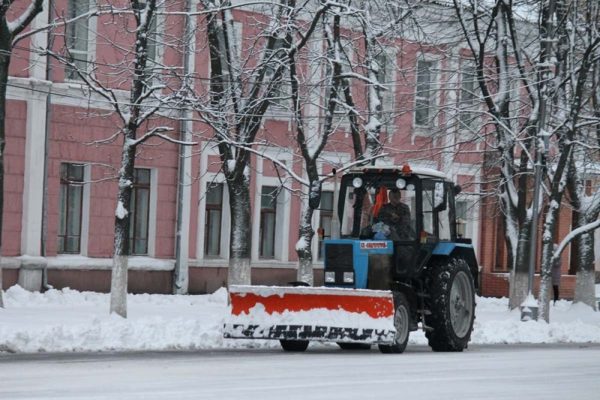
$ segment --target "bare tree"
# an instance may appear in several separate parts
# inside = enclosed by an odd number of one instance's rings
[[[490,119],[494,126],[495,140],[494,149],[500,155],[497,166],[499,177],[498,195],[504,221],[508,260],[511,270],[510,293],[510,308],[518,307],[525,299],[528,289],[528,260],[532,222],[537,219],[531,212],[531,199],[528,195],[527,167],[532,160],[531,153],[535,135],[538,115],[534,113],[523,123],[519,123],[518,115],[511,115],[510,96],[511,65],[513,60],[527,94],[531,110],[535,109],[538,99],[537,94],[528,83],[528,64],[522,60],[522,51],[510,4],[501,0],[490,6],[470,2],[468,7],[464,7],[463,1],[454,0],[455,9],[476,70],[478,84]]]
[[[6,141],[6,113],[7,103],[6,96],[8,81],[10,62],[15,39],[22,31],[26,29],[33,20],[43,9],[44,0],[31,0],[28,7],[19,14],[15,15],[11,15],[11,7],[15,1],[12,0],[2,0],[0,3],[0,261],[2,252],[1,234],[3,225],[2,221],[4,198],[4,152]],[[2,269],[0,264],[0,308],[3,308],[2,283]],[[15,18],[9,21],[11,17]]]
[[[198,93],[193,106],[203,122],[209,125],[214,134],[212,138],[218,149],[230,199],[231,231],[228,284],[249,284],[251,280],[250,254],[251,242],[250,194],[249,187],[250,158],[265,114],[273,102],[289,96],[281,93],[282,82],[288,70],[290,57],[294,57],[306,44],[316,25],[310,22],[305,26],[299,22],[299,14],[313,10],[315,15],[319,15],[330,6],[328,2],[322,2],[312,9],[305,3],[297,5],[295,0],[283,0],[269,5],[268,12],[264,5],[247,5],[262,11],[266,21],[256,23],[256,30],[262,32],[251,40],[242,54],[238,54],[240,44],[236,38],[231,2],[203,0],[202,4],[208,49],[210,56],[210,81],[207,93]],[[249,57],[242,63],[242,57]],[[261,59],[256,61],[257,54]]]
[[[455,9],[478,71],[478,80],[496,135],[496,148],[500,155],[499,173],[501,177],[500,198],[504,218],[509,259],[512,267],[510,297],[510,308],[520,306],[528,292],[528,269],[536,254],[530,252],[535,248],[538,220],[542,207],[537,207],[544,202],[547,204],[542,231],[542,246],[540,301],[540,314],[547,322],[552,262],[561,255],[554,251],[558,218],[571,167],[581,125],[582,113],[587,102],[585,95],[597,46],[596,37],[583,36],[572,28],[579,6],[560,0],[551,0],[537,4],[527,15],[539,15],[537,25],[532,19],[521,21],[516,17],[520,8],[531,4],[499,0],[489,6],[472,1],[467,9],[461,2],[455,1]],[[509,91],[511,68],[515,68],[526,94],[528,119],[524,123],[514,124],[520,115],[511,115]],[[543,183],[536,179],[533,197],[529,193],[530,181],[529,165],[544,173]],[[496,71],[484,70],[491,64]],[[584,45],[577,44],[583,40]]]
[[[312,285],[314,281],[312,262],[312,241],[314,234],[312,223],[314,211],[318,208],[321,201],[322,185],[322,179],[319,175],[318,160],[327,143],[329,137],[335,129],[334,120],[337,99],[341,97],[339,95],[341,84],[340,74],[341,69],[339,53],[340,21],[340,16],[338,12],[333,15],[333,23],[330,22],[331,17],[328,13],[322,12],[322,22],[317,16],[312,22],[315,28],[320,21],[322,23],[326,46],[327,60],[323,82],[326,87],[325,116],[322,124],[311,131],[307,132],[305,118],[305,103],[315,88],[304,89],[308,93],[306,98],[301,98],[301,84],[298,72],[297,58],[298,52],[290,53],[289,60],[289,70],[292,106],[296,131],[296,140],[304,162],[304,167],[308,181],[304,183],[308,188],[308,200],[304,202],[300,217],[299,230],[299,238],[295,248],[299,259],[297,274],[297,280]],[[317,90],[325,89],[319,86]]]
[[[542,37],[548,49],[552,49],[551,43],[556,43],[555,51],[544,56],[555,61],[553,79],[545,79],[544,75],[551,76],[550,63],[542,61],[543,65],[548,65],[548,70],[544,70],[540,80],[551,86],[550,122],[550,126],[554,126],[558,156],[551,166],[552,171],[548,196],[548,210],[545,218],[542,239],[542,260],[540,294],[540,314],[547,322],[549,319],[549,303],[550,299],[552,266],[554,261],[560,254],[555,254],[554,245],[557,240],[555,233],[563,194],[566,189],[569,173],[575,169],[568,167],[573,165],[574,153],[578,144],[576,139],[582,137],[583,127],[591,121],[586,116],[585,105],[589,98],[586,94],[590,85],[592,69],[595,63],[594,58],[600,44],[600,38],[593,29],[584,30],[583,35],[571,32],[570,23],[579,20],[579,4],[573,4],[562,0],[550,1],[543,11],[543,20],[548,21]],[[587,303],[595,308],[593,301],[589,301],[589,296],[593,294],[593,290],[589,290]],[[553,20],[559,22],[554,29],[554,33],[550,32]],[[580,279],[588,272],[579,270],[578,274]],[[583,249],[586,257],[592,249]],[[584,268],[589,268],[590,263],[586,261]],[[581,242],[586,243],[588,239],[586,235]],[[587,282],[594,280],[588,277]],[[595,24],[594,20],[588,23]]]
[[[127,317],[127,290],[128,260],[131,253],[129,236],[131,220],[130,208],[134,178],[136,153],[144,143],[153,138],[157,138],[181,145],[190,145],[194,143],[178,141],[168,134],[174,130],[169,124],[164,123],[168,110],[180,108],[177,101],[184,96],[176,88],[168,87],[164,73],[160,66],[151,65],[149,61],[149,49],[153,34],[152,28],[159,4],[158,0],[130,0],[128,8],[115,10],[117,19],[122,23],[124,43],[113,43],[115,49],[122,51],[122,63],[110,66],[107,76],[119,76],[119,84],[129,88],[129,97],[124,96],[125,90],[110,86],[99,79],[98,75],[102,75],[95,66],[88,70],[80,65],[77,60],[66,47],[66,56],[51,51],[52,56],[58,59],[74,72],[91,92],[100,97],[108,103],[117,117],[119,125],[116,132],[110,139],[122,138],[120,166],[117,173],[118,187],[115,222],[113,258],[112,267],[110,312]],[[133,30],[127,27],[132,18],[134,22]],[[133,38],[127,36],[128,29],[133,34]],[[155,118],[160,115],[162,120]],[[69,27],[68,21],[64,26]]]
[[[575,302],[581,302],[596,309],[595,293],[594,252],[594,231],[600,224],[598,217],[600,213],[600,190],[588,187],[586,180],[590,179],[594,182],[598,172],[594,165],[599,150],[600,114],[600,98],[598,92],[598,86],[600,82],[600,50],[598,40],[598,21],[600,5],[592,0],[571,5],[567,10],[561,1],[558,8],[559,20],[568,20],[582,28],[574,32],[567,31],[562,34],[567,37],[568,42],[563,46],[569,50],[563,62],[566,77],[560,82],[564,88],[567,109],[574,113],[577,106],[577,113],[565,124],[566,128],[572,130],[573,152],[568,169],[568,189],[571,204],[576,213],[572,232],[564,238],[552,256],[553,260],[559,257],[566,245],[572,242],[575,248],[571,251],[576,255],[571,270],[576,273]]]

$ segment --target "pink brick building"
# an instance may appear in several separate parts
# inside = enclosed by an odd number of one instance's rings
[[[113,177],[119,164],[121,140],[97,144],[115,132],[115,117],[101,100],[82,89],[81,82],[56,60],[36,54],[35,48],[48,46],[48,36],[42,31],[21,42],[14,53],[8,90],[5,202],[2,259],[4,289],[18,283],[33,290],[46,285],[101,291],[109,291],[117,185]],[[404,39],[390,39],[387,49],[385,109],[390,115],[384,127],[385,145],[393,152],[382,162],[437,168],[451,176],[465,188],[459,200],[459,216],[465,225],[466,236],[472,237],[482,270],[482,293],[497,296],[507,295],[507,272],[498,218],[490,217],[493,206],[481,202],[479,183],[482,179],[483,142],[460,140],[462,132],[446,109],[465,100],[460,93],[469,83],[468,64],[460,49],[442,49]],[[211,292],[226,283],[230,223],[227,192],[224,188],[218,155],[204,137],[197,136],[200,145],[182,151],[173,143],[154,141],[143,147],[137,157],[133,212],[129,290],[135,292],[172,293],[176,253],[180,253],[189,275],[189,293]],[[275,201],[267,201],[269,194],[280,185],[278,172],[269,161],[254,156],[251,170],[253,283],[274,284],[295,280],[297,256],[295,252],[301,199],[291,191],[280,191]],[[115,34],[110,15],[86,19],[87,39],[72,46],[81,61],[96,63],[100,71],[121,61],[105,39]],[[298,174],[303,174],[300,159],[280,148],[291,146],[291,117],[280,109],[266,114],[260,135],[272,145],[260,148],[291,165]],[[337,164],[353,159],[347,125],[341,124],[321,165],[323,175]],[[199,82],[210,76],[205,33],[197,31],[192,65]],[[162,14],[158,16],[157,35],[182,36],[184,27],[183,16]],[[256,28],[249,24],[262,16],[234,10],[240,38],[250,38]],[[331,184],[325,184],[323,204],[314,221],[316,229],[331,217]],[[182,65],[182,55],[166,47],[157,46],[154,56],[166,65]],[[73,10],[75,5],[88,9],[88,0],[61,0],[54,2],[57,12]],[[322,265],[319,259],[319,242],[314,236],[315,283],[322,283]],[[70,38],[68,29],[50,40],[57,50]],[[353,88],[359,105],[365,107],[365,87],[358,84]],[[182,207],[178,212],[178,182],[181,176],[191,177],[181,192]],[[47,23],[49,10],[45,10],[33,23],[38,27]],[[570,229],[570,215],[565,215],[560,227],[562,235]],[[176,241],[177,217],[182,218],[182,242]],[[196,121],[191,128],[193,133],[206,132],[208,127]],[[183,125],[168,119],[163,122],[179,132]],[[565,296],[572,296],[572,279],[566,279]],[[563,269],[567,275],[569,254],[564,256]],[[458,154],[439,150],[454,145]],[[300,190],[300,184],[291,182],[292,188]]]

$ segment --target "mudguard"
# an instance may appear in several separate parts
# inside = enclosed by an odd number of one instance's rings
[[[440,256],[453,257],[464,259],[467,263],[473,277],[476,290],[479,286],[479,269],[473,245],[469,243],[440,242],[435,245],[432,255]]]

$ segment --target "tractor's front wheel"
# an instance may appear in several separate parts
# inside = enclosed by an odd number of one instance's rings
[[[394,325],[396,332],[394,339],[394,343],[390,345],[378,345],[379,349],[382,353],[402,353],[405,351],[408,341],[411,321],[410,320],[411,317],[410,306],[404,294],[398,292],[394,297],[395,306],[394,321]]]
[[[425,318],[427,323],[433,329],[426,332],[426,336],[430,347],[435,351],[459,352],[466,348],[471,336],[475,314],[475,292],[472,274],[466,261],[462,259],[451,259],[437,264],[430,270],[429,281],[430,296],[429,301],[429,308],[432,314]]]
[[[308,340],[280,340],[281,347],[282,347],[284,351],[293,352],[304,352],[308,348],[309,342]]]

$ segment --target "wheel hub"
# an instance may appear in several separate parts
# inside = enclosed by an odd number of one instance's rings
[[[450,313],[451,321],[455,334],[460,337],[464,337],[469,332],[473,307],[471,288],[468,276],[463,272],[458,272],[453,281],[450,296]]]

